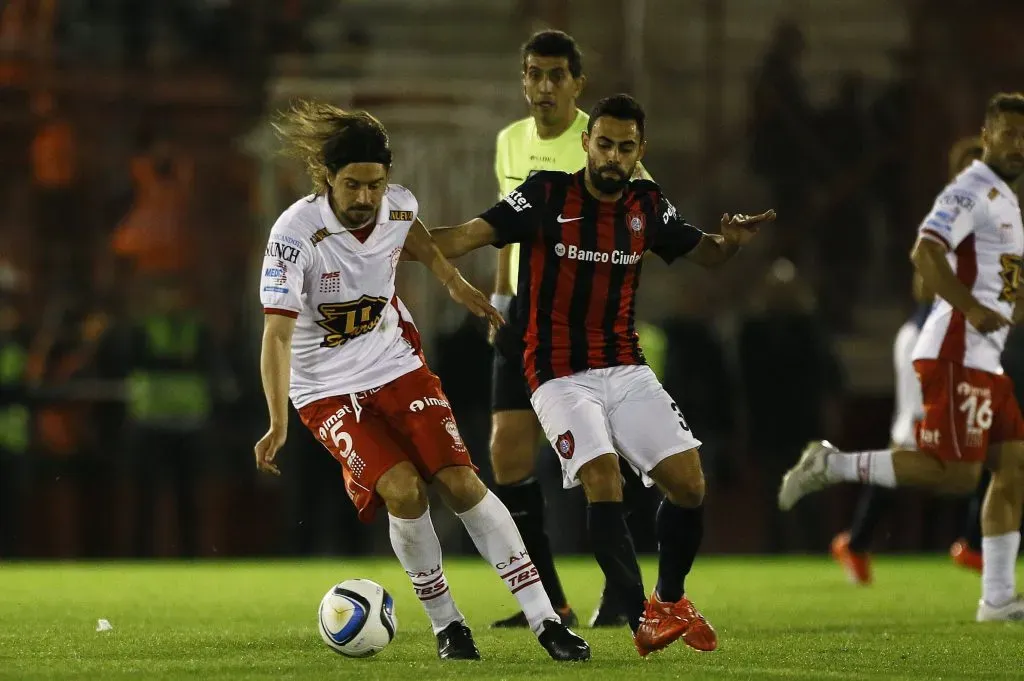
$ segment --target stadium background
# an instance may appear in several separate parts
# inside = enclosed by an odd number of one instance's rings
[[[361,0],[5,0],[0,3],[0,201],[0,558],[390,554],[385,524],[359,526],[334,463],[296,421],[276,480],[254,471],[251,448],[266,424],[257,363],[261,318],[255,287],[265,236],[275,216],[307,188],[301,170],[278,159],[266,117],[295,97],[310,96],[373,112],[389,127],[396,157],[393,179],[414,189],[429,226],[472,216],[494,201],[493,144],[497,130],[526,113],[520,93],[518,47],[535,28],[568,29],[582,45],[589,82],[580,105],[621,89],[637,95],[650,113],[648,167],[686,217],[710,227],[722,211],[779,210],[780,223],[720,275],[650,263],[641,296],[645,346],[705,445],[710,480],[705,548],[710,552],[822,551],[847,519],[854,495],[804,501],[798,514],[783,519],[773,505],[778,477],[808,437],[827,436],[846,449],[885,446],[891,407],[891,340],[911,307],[907,256],[916,225],[947,176],[947,151],[956,138],[977,132],[985,99],[998,89],[1020,89],[1024,67],[1024,4],[1007,0]],[[487,479],[489,351],[481,333],[416,264],[404,265],[400,290],[424,334],[432,366],[441,375],[475,459]],[[963,504],[908,494],[888,521],[880,548],[897,551],[944,550],[961,531]],[[562,552],[586,551],[582,496],[559,491],[554,459],[541,455],[555,546]],[[471,549],[460,525],[442,510],[435,519],[445,550]],[[486,251],[459,262],[470,280],[486,291],[495,254]],[[1006,353],[1007,368],[1024,386],[1024,338],[1016,333]],[[639,513],[632,518],[641,549],[652,548],[651,523]]]

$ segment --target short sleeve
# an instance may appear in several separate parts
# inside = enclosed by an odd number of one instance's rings
[[[302,311],[302,292],[305,279],[305,271],[310,261],[309,249],[313,248],[308,240],[301,239],[286,227],[275,226],[271,232],[265,251],[260,282],[260,298],[265,314],[280,314],[294,318]]]
[[[527,241],[540,229],[547,192],[547,181],[544,177],[545,173],[538,173],[528,179],[479,216],[494,228],[498,238],[493,245],[500,248],[511,243]]]
[[[678,214],[673,204],[665,197],[659,193],[657,202],[655,219],[657,228],[654,232],[650,250],[663,259],[668,264],[680,257],[684,256],[697,246],[704,234],[700,229],[682,219]]]
[[[985,209],[973,191],[954,186],[946,188],[938,197],[919,229],[919,236],[941,243],[949,250],[954,250],[974,229],[976,213]]]

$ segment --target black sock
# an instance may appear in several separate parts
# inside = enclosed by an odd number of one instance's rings
[[[892,499],[892,493],[887,489],[872,485],[865,487],[860,496],[855,510],[851,527],[849,549],[856,553],[863,553],[870,550],[876,529],[883,515],[889,511]]]
[[[981,510],[985,496],[987,492],[990,476],[987,471],[983,473],[978,489],[969,501],[964,537],[969,549],[981,553]]]
[[[685,579],[691,568],[703,536],[703,506],[688,508],[675,505],[666,498],[662,500],[656,515],[656,526],[659,548],[659,560],[657,593],[660,600],[664,602],[674,602],[680,600],[685,593]]]
[[[633,543],[625,519],[623,502],[593,502],[588,505],[588,525],[594,555],[604,574],[607,584],[614,593],[620,611],[627,615],[632,632],[637,630],[643,611],[645,596],[641,575]]]
[[[564,610],[567,606],[567,601],[555,567],[550,541],[545,528],[545,506],[540,483],[531,478],[525,481],[511,485],[495,485],[495,493],[508,509],[519,531],[543,586],[555,610]]]

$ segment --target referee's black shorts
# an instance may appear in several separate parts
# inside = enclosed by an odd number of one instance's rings
[[[516,300],[514,297],[509,308],[507,324],[498,331],[495,343],[492,376],[491,412],[501,411],[532,410],[529,389],[525,379],[522,346],[523,345],[521,327],[516,318]]]

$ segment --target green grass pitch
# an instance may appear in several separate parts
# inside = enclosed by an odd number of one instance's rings
[[[362,680],[495,679],[738,679],[1020,679],[1024,674],[1024,623],[979,625],[972,621],[979,591],[979,578],[934,557],[887,557],[876,561],[876,585],[862,589],[847,584],[838,568],[823,558],[700,558],[687,586],[695,601],[719,631],[720,650],[701,654],[679,643],[642,661],[634,651],[627,631],[578,629],[591,643],[594,659],[584,667],[551,662],[527,631],[497,632],[486,627],[492,619],[513,612],[513,600],[482,560],[451,560],[446,567],[452,590],[475,633],[484,661],[439,663],[426,619],[395,559],[286,562],[0,564],[0,679],[296,679],[349,678]],[[317,604],[330,585],[350,577],[366,577],[384,584],[395,596],[399,627],[395,642],[374,659],[354,660],[335,655],[322,644],[315,626]],[[585,618],[595,604],[602,578],[592,559],[560,559],[559,569],[574,607]],[[98,618],[111,620],[113,632],[96,633]],[[642,566],[649,582],[656,572],[652,560]]]

